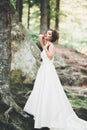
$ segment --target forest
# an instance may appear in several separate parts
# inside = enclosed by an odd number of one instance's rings
[[[54,44],[57,48],[57,52],[54,58],[54,63],[56,70],[64,89],[67,96],[74,110],[79,117],[87,121],[87,22],[86,24],[87,18],[87,0],[73,0],[0,0],[0,130],[34,130],[34,122],[33,117],[23,111],[24,106],[33,88],[34,82],[36,78],[37,72],[41,64],[41,59],[40,55],[42,50],[38,39],[39,33],[43,34],[48,28],[55,29],[59,32],[59,40]],[[46,129],[48,128],[43,128]]]

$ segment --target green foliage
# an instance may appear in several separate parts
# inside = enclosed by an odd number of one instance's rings
[[[72,105],[73,105],[77,107],[82,107],[80,106],[85,107],[86,107],[87,101],[87,97],[84,101],[80,99],[76,99],[72,101]]]
[[[30,33],[29,35],[34,42],[40,49],[41,51],[41,46],[40,46],[38,38],[38,34]]]
[[[36,5],[39,5],[41,0],[33,0]]]
[[[10,1],[15,8],[16,2],[16,0],[10,0]]]
[[[67,92],[67,95],[70,100],[71,103],[73,107],[80,108],[80,107],[87,108],[87,95],[85,98],[83,95],[79,95],[72,92]]]
[[[29,6],[31,7],[35,5],[39,5],[40,4],[40,0],[30,0],[30,5]],[[28,4],[29,1],[28,0],[24,0],[23,2],[24,4]]]
[[[38,35],[33,33],[34,34],[30,34],[31,37],[33,41],[37,44],[38,44]]]
[[[31,7],[35,5],[39,5],[40,4],[40,0],[30,0],[30,5],[29,6]],[[18,0],[10,0],[10,1],[14,6],[15,8],[16,6],[16,1]],[[29,1],[28,0],[23,0],[23,4],[27,4],[27,6]]]
[[[33,11],[31,16],[31,21],[32,19],[36,20],[37,18],[39,18],[40,15],[40,13],[38,9],[36,9],[37,7],[36,6],[33,7],[35,8],[35,11]],[[36,7],[36,8],[35,7]]]

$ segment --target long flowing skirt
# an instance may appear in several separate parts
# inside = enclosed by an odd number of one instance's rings
[[[50,128],[54,130],[87,130],[87,121],[85,121],[77,117],[77,116],[73,110],[69,101],[67,97],[61,84],[58,76],[54,66],[53,63],[49,62],[43,62],[40,67],[38,72],[37,75],[34,85],[34,87],[31,94],[28,99],[26,105],[25,103],[24,111],[25,111],[30,114],[34,116],[35,124],[34,123],[34,128],[39,128],[46,127]]]

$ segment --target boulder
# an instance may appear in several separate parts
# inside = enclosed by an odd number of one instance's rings
[[[26,30],[23,25],[16,20],[15,21],[15,17],[17,17],[17,13],[16,12],[13,18],[12,27],[11,37],[12,41],[11,50],[12,50],[11,71],[12,73],[16,73],[13,71],[20,70],[22,73],[21,77],[22,75],[22,77],[26,77],[24,83],[29,83],[33,81],[35,79],[38,68],[40,64],[40,51],[36,44],[34,43],[28,35]]]

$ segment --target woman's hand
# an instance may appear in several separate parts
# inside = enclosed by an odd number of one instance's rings
[[[44,41],[45,43],[44,39],[44,35],[43,34],[39,34],[39,41],[42,48],[44,47]]]
[[[39,37],[40,39],[44,39],[44,35],[43,34],[39,34]]]
[[[47,52],[49,49],[50,44],[47,43],[44,47],[44,50]]]

